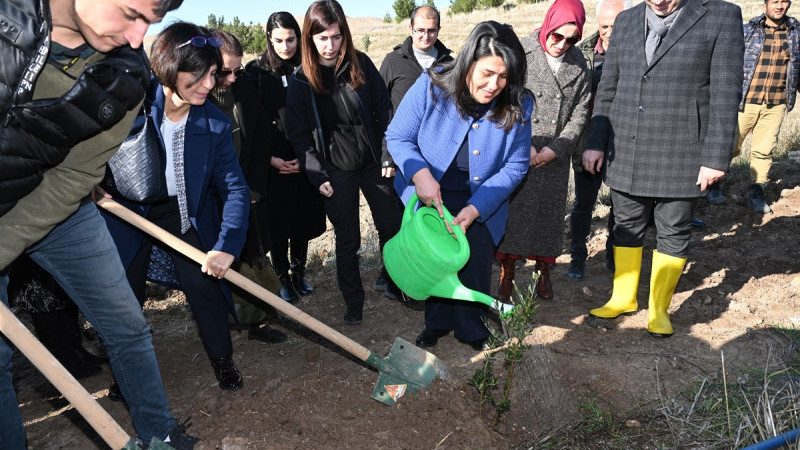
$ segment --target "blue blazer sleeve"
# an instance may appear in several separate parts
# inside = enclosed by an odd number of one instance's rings
[[[245,243],[250,209],[249,203],[250,199],[249,190],[237,158],[232,139],[232,128],[230,122],[225,122],[224,127],[218,134],[216,141],[216,148],[212,150],[214,163],[213,168],[211,182],[221,201],[222,206],[220,230],[213,246],[213,250],[225,252],[238,257]]]
[[[420,170],[430,167],[422,154],[418,144],[420,125],[427,110],[434,106],[429,104],[432,100],[430,96],[430,78],[426,75],[421,75],[407,92],[400,104],[386,131],[385,136],[388,151],[399,171],[395,184],[398,193],[402,198],[406,188],[412,185],[412,177]],[[403,199],[405,202],[410,193]]]

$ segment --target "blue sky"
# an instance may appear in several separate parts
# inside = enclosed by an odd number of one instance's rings
[[[263,23],[272,12],[284,10],[298,16],[304,15],[307,8],[314,0],[289,1],[265,0],[184,0],[180,8],[168,14],[162,23],[152,26],[147,34],[158,33],[164,25],[176,20],[185,20],[204,26],[210,13],[219,17],[223,15],[227,23],[237,16],[244,23]],[[347,16],[354,17],[382,17],[388,12],[394,15],[392,7],[394,0],[339,0]],[[435,0],[436,5],[439,9],[449,6],[449,0]]]

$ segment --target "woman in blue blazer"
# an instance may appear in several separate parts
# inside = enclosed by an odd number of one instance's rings
[[[225,114],[205,99],[217,83],[217,69],[223,66],[219,49],[220,41],[205,29],[192,24],[179,22],[164,29],[154,41],[151,53],[151,63],[155,79],[145,101],[166,150],[163,154],[169,197],[162,201],[145,205],[122,201],[126,206],[192,245],[206,252],[207,256],[201,268],[172,249],[164,247],[171,257],[177,276],[197,323],[201,339],[222,389],[230,390],[242,387],[242,378],[232,361],[232,346],[227,317],[230,303],[230,291],[220,280],[241,251],[246,238],[249,210],[249,192],[233,146],[231,123]],[[130,283],[139,300],[144,302],[146,273],[153,245],[160,245],[132,226],[106,214],[108,226],[116,243]]]
[[[458,275],[464,286],[489,294],[493,253],[504,233],[508,214],[508,198],[528,171],[533,100],[524,88],[526,70],[524,50],[510,26],[490,21],[478,24],[467,39],[464,48],[453,62],[421,76],[404,97],[386,133],[387,147],[399,169],[394,185],[405,203],[415,191],[422,203],[435,206],[442,216],[441,203],[456,213],[453,224],[464,229],[470,247],[470,258]],[[435,345],[438,339],[453,330],[456,338],[470,344],[477,350],[484,349],[490,334],[485,324],[487,307],[483,304],[431,297],[426,303],[425,328],[416,340],[417,346],[426,347]]]

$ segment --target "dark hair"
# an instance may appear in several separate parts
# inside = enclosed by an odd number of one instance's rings
[[[431,6],[427,5],[422,5],[414,8],[410,15],[410,26],[413,27],[415,18],[419,11],[422,10],[423,12],[421,16],[422,17],[436,20],[436,27],[440,29],[440,15],[437,9]],[[426,10],[429,13],[425,14]]]
[[[222,53],[240,57],[244,54],[243,48],[236,36],[229,32],[224,30],[215,29],[211,30],[211,34],[221,39],[222,44],[219,49]]]
[[[156,0],[156,8],[152,11],[156,16],[163,17],[168,12],[177,9],[181,5],[183,0]]]
[[[335,68],[337,72],[347,58],[349,65],[348,69],[350,85],[354,90],[365,83],[365,77],[357,54],[354,48],[349,27],[344,13],[340,4],[335,0],[320,0],[311,4],[305,15],[302,33],[302,67],[304,73],[315,92],[323,94],[327,93],[324,87],[319,69],[319,55],[313,41],[313,36],[323,32],[332,25],[338,25],[343,39],[342,45]]]
[[[191,85],[197,83],[208,71],[214,64],[218,68],[222,68],[222,57],[219,49],[207,44],[201,47],[196,47],[192,44],[180,46],[194,37],[200,36],[208,38],[213,36],[208,29],[186,22],[175,22],[164,29],[158,34],[152,45],[150,54],[151,66],[155,78],[164,86],[172,90],[176,90],[178,72],[188,72],[196,75]]]
[[[301,64],[301,32],[300,27],[294,16],[287,12],[275,12],[270,15],[267,21],[266,28],[267,43],[265,50],[260,59],[259,63],[260,67],[266,70],[271,70],[285,74]],[[277,55],[271,42],[271,32],[277,28],[292,29],[296,36],[298,46],[294,55],[288,60],[284,60]]]
[[[493,21],[480,22],[469,35],[462,49],[453,61],[443,65],[441,70],[428,70],[432,82],[431,93],[434,85],[441,89],[445,98],[455,103],[457,109],[462,116],[467,116],[474,109],[475,101],[470,95],[467,80],[473,63],[486,56],[498,56],[504,61],[507,71],[506,86],[498,96],[492,109],[490,119],[508,131],[518,122],[522,120],[522,104],[526,91],[525,86],[527,65],[524,50],[511,26]]]

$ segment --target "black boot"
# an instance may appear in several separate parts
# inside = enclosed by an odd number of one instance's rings
[[[124,398],[121,392],[121,389],[114,376],[112,375],[107,397],[110,400],[116,402],[124,401]]]
[[[373,290],[378,291],[384,291],[387,289],[387,285],[390,278],[387,271],[386,271],[385,267],[382,267],[379,276],[374,283]]]
[[[285,272],[277,274],[281,283],[280,294],[281,298],[286,301],[291,303],[297,301],[298,296],[288,272]]]
[[[31,313],[31,319],[40,341],[75,378],[83,378],[99,373],[102,369],[101,364],[108,362],[107,358],[100,357],[92,354],[85,350],[82,345],[81,331],[78,321],[78,309],[71,304],[65,308],[43,313]]]
[[[232,359],[232,355],[230,354],[224,357],[211,359],[211,363],[217,380],[219,381],[219,387],[224,390],[235,390],[241,388],[243,384],[242,376],[236,367]]]
[[[751,185],[749,203],[750,208],[755,212],[765,214],[773,212],[766,200],[764,190],[766,183],[756,184]]]
[[[305,261],[294,260],[291,269],[291,280],[296,292],[303,296],[311,294],[314,290],[312,286],[305,280]]]
[[[353,325],[357,325],[362,323],[363,311],[363,301],[359,302],[346,302],[347,307],[345,316],[344,317],[344,322]]]

